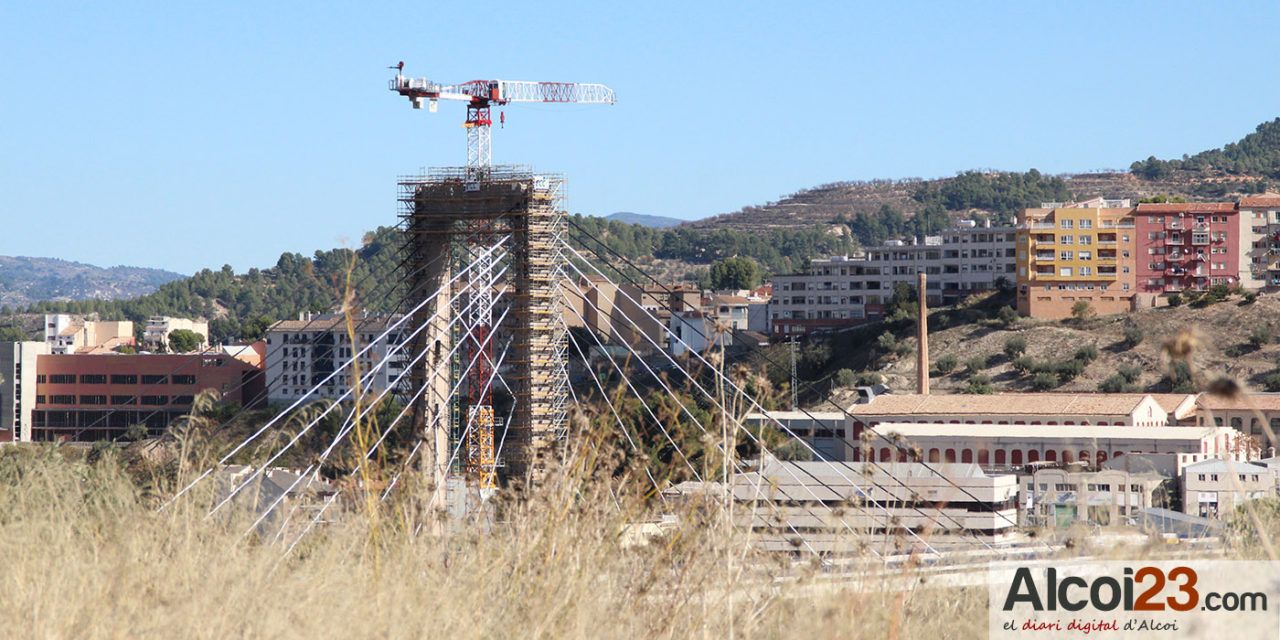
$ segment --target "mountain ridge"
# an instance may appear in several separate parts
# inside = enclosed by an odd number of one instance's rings
[[[0,306],[19,306],[41,301],[110,300],[136,297],[150,293],[163,284],[182,279],[185,275],[161,269],[123,265],[105,267],[59,258],[28,256],[0,256]]]

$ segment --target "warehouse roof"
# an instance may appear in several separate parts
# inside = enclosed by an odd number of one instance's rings
[[[962,394],[950,395],[891,394],[877,396],[869,403],[852,406],[849,410],[856,415],[1058,415],[1104,415],[1127,416],[1133,413],[1146,398],[1151,397],[1168,413],[1175,394],[1163,394],[1159,397],[1147,394],[1127,394],[1013,393],[989,395]]]
[[[897,432],[907,439],[926,437],[976,437],[1026,439],[1055,439],[1098,440],[1124,438],[1148,440],[1198,440],[1216,435],[1220,429],[1230,429],[1226,427],[1164,426],[1156,427],[1105,426],[1089,425],[1017,425],[918,423],[882,423],[872,428],[874,432],[885,435]]]

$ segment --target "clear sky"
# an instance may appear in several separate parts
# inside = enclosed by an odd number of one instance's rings
[[[614,107],[509,106],[506,129],[494,131],[494,162],[517,162],[567,174],[570,211],[602,215],[622,210],[695,219],[778,198],[802,188],[836,180],[948,175],[972,167],[1061,172],[1121,167],[1152,154],[1166,158],[1222,145],[1280,114],[1276,2],[938,2],[540,2],[282,3],[276,2],[162,3],[0,2],[0,254],[50,256],[99,264],[161,267],[183,272],[230,263],[238,269],[273,265],[280,253],[355,244],[364,230],[395,222],[395,178],[425,166],[462,164],[466,157],[461,105],[442,103],[438,114],[416,111],[387,89],[388,65],[404,59],[408,73],[451,83],[478,78],[604,82],[615,88],[620,102]]]

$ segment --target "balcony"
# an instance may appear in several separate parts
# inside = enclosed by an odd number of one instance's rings
[[[1053,251],[1045,251],[1043,252],[1037,252],[1034,257],[1038,260],[1044,260],[1051,261],[1055,260],[1057,254]]]
[[[1100,223],[1099,228],[1114,229],[1131,229],[1135,228],[1133,223],[1113,223],[1104,221]]]
[[[1184,236],[1170,236],[1172,237],[1167,237],[1162,241],[1166,246],[1171,245],[1180,246],[1184,244],[1185,240]]]
[[[1168,265],[1164,270],[1164,274],[1174,276],[1179,276],[1179,277],[1187,275],[1188,271],[1184,268],[1179,266]]]

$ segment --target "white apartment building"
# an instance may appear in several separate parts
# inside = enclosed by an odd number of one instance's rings
[[[201,349],[207,347],[209,342],[209,330],[207,321],[159,316],[153,316],[148,319],[144,332],[144,348],[149,351],[160,352],[168,350],[169,340],[171,333],[178,330],[188,330],[204,338],[198,348]]]
[[[1241,260],[1241,266],[1249,264],[1254,286],[1273,288],[1280,287],[1280,195],[1269,194],[1255,197],[1242,197],[1238,203],[1240,223],[1243,231],[1247,230],[1249,234],[1242,234],[1240,245],[1242,250],[1248,252]],[[1254,288],[1245,283],[1246,288]],[[1242,276],[1245,269],[1241,268]]]
[[[923,243],[907,244],[897,240],[866,250],[861,254],[813,260],[805,273],[777,276],[773,280],[773,297],[769,306],[770,329],[775,334],[803,333],[810,330],[854,325],[880,318],[897,282],[916,286],[918,272],[927,274],[926,297],[932,305],[948,305],[973,292],[994,289],[1002,278],[1012,286],[1016,279],[1016,230],[1012,227],[978,226],[971,221],[962,221],[961,225],[938,236],[926,236]]]
[[[0,342],[0,442],[30,442],[32,438],[32,409],[37,403],[36,391],[37,379],[36,361],[38,356],[49,354],[51,350],[46,342],[27,341],[23,342]]]
[[[44,338],[50,354],[71,354],[109,351],[122,346],[130,346],[134,344],[133,323],[129,321],[111,321],[87,320],[83,316],[71,314],[46,314],[44,318]]]
[[[312,395],[312,399],[337,399],[350,389],[354,381],[353,368],[343,366],[368,345],[374,345],[357,359],[363,377],[377,364],[388,358],[388,354],[403,338],[402,332],[394,331],[385,338],[379,338],[398,317],[369,317],[355,319],[356,337],[354,344],[349,335],[344,315],[339,314],[305,315],[296,320],[277,322],[268,329],[266,340],[266,369],[269,402],[291,402],[304,397],[313,386],[321,384],[332,372],[339,371]],[[367,390],[383,390],[404,373],[410,358],[404,350],[394,350],[385,366],[380,367],[363,388]]]

